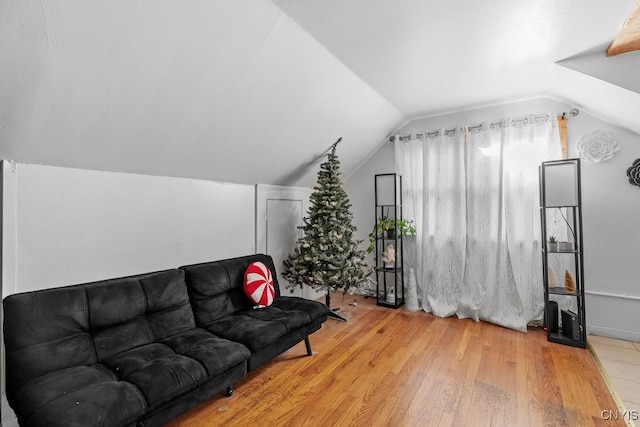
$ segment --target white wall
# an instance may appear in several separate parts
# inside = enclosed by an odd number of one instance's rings
[[[375,216],[374,207],[375,203],[374,184],[374,175],[394,172],[393,167],[394,152],[392,144],[384,143],[360,168],[344,182],[344,187],[352,204],[353,224],[357,227],[357,231],[355,235],[356,239],[362,240],[361,249],[364,250],[369,246],[368,236],[372,229],[375,222]],[[374,254],[369,254],[367,259],[370,266],[374,266]],[[375,275],[370,275],[371,279],[375,279]]]
[[[14,293],[118,277],[176,267],[183,265],[255,253],[255,186],[231,184],[199,180],[73,169],[3,161],[2,188],[2,298]],[[2,376],[2,415],[3,425],[11,421],[12,414],[6,403]],[[4,372],[4,352],[3,348],[1,371]]]
[[[7,205],[4,209],[16,209],[15,233],[17,237],[15,252],[16,281],[13,289],[4,284],[3,294],[64,285],[176,267],[182,264],[247,254],[255,252],[255,186],[220,183],[208,181],[83,170],[39,165],[16,164],[13,182],[5,179],[5,187],[15,186],[15,206]]]
[[[582,136],[596,129],[612,130],[619,135],[622,148],[613,159],[598,164],[582,161],[583,218],[586,304],[587,327],[590,333],[640,342],[640,263],[637,258],[637,244],[640,240],[640,188],[628,184],[625,172],[635,159],[640,158],[640,135],[612,125],[582,110],[577,117],[570,117],[568,124],[569,157],[578,157],[576,146]],[[474,125],[484,121],[495,121],[503,118],[550,112],[568,111],[572,106],[548,98],[539,98],[526,101],[499,105],[410,121],[397,131],[404,135],[463,124]],[[354,222],[361,232],[370,230],[374,221],[373,175],[377,173],[394,172],[392,143],[387,142],[347,180],[346,185],[354,207]]]
[[[582,162],[582,178],[584,250],[587,325],[590,333],[635,341],[640,341],[640,262],[638,258],[638,243],[640,239],[640,187],[629,185],[625,171],[640,155],[640,135],[612,125],[583,111],[579,116],[571,119],[568,124],[569,157],[577,157],[576,145],[584,135],[598,129],[613,131],[619,136],[620,150],[612,159],[599,163]]]

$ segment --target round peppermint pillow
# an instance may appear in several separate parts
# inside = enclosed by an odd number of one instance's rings
[[[266,307],[272,304],[275,296],[275,291],[271,272],[267,266],[261,262],[254,262],[246,269],[244,280],[244,292],[251,301],[259,307]]]

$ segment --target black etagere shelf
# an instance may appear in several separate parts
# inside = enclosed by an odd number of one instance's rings
[[[404,288],[403,261],[403,237],[397,225],[389,230],[381,230],[376,226],[375,247],[376,297],[377,305],[392,308],[397,308],[403,305],[405,301]],[[402,177],[394,173],[375,175],[375,216],[376,224],[384,219],[391,220],[402,220]],[[389,254],[392,250],[394,256],[392,262],[385,262],[385,254]]]
[[[539,170],[541,214],[543,284],[544,290],[544,326],[547,332],[548,341],[586,349],[586,328],[584,284],[581,179],[580,158],[552,161],[542,162]],[[561,217],[560,226],[568,241],[564,242],[549,242],[551,235],[559,230],[557,220],[551,221],[551,217],[556,218]],[[552,267],[561,265],[566,271],[554,271]]]

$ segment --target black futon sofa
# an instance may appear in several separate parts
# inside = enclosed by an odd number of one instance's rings
[[[318,302],[281,295],[272,258],[259,254],[187,266],[175,269],[91,283],[11,295],[4,299],[4,336],[6,352],[6,396],[21,426],[96,426],[161,425],[221,391],[231,394],[234,383],[251,371],[305,339],[307,354],[312,355],[308,336],[321,327],[329,312],[326,306]],[[243,292],[244,272],[253,261],[262,262],[272,271],[276,299],[267,307],[257,309]]]

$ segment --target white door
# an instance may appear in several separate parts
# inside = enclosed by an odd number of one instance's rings
[[[294,249],[296,242],[302,235],[302,230],[298,229],[303,223],[303,217],[308,214],[309,200],[312,189],[300,187],[289,187],[265,185],[257,185],[256,192],[256,247],[258,252],[265,253],[273,258],[282,294],[298,296],[311,299],[315,299],[322,295],[307,287],[294,289],[294,294],[287,287],[288,281],[282,277],[283,262]]]
[[[266,232],[266,253],[272,256],[277,271],[282,272],[284,268],[283,262],[293,251],[295,243],[302,235],[302,230],[296,229],[301,223],[304,214],[302,200],[272,199],[267,199]],[[301,289],[296,287],[293,293],[287,288],[288,282],[280,273],[278,277],[281,288],[281,292],[286,295],[302,296]]]

